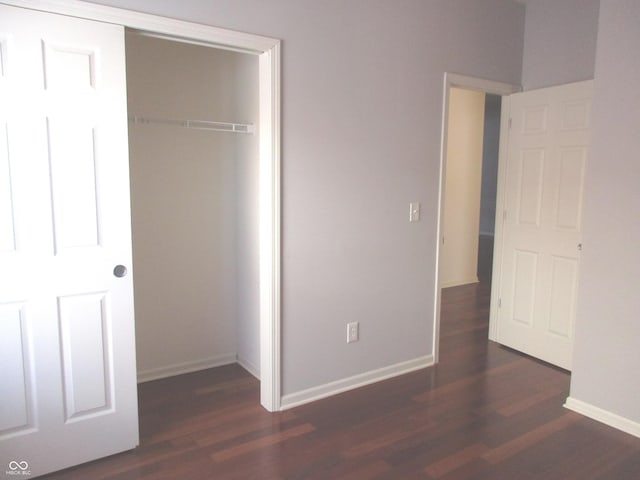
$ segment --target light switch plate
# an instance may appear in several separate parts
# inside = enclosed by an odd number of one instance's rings
[[[420,220],[420,203],[418,202],[413,202],[411,203],[410,204],[410,214],[409,221],[412,222],[416,222]]]
[[[356,322],[351,322],[347,324],[347,343],[351,343],[356,342],[359,340],[359,322],[355,321]]]

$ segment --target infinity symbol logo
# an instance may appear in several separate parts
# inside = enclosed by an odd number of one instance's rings
[[[8,466],[10,470],[14,471],[19,469],[24,471],[29,469],[28,468],[28,462],[26,461],[19,462],[15,461],[11,461]]]

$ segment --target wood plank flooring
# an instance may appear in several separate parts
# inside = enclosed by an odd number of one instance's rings
[[[562,408],[569,388],[569,374],[487,341],[489,289],[484,284],[447,288],[442,301],[441,363],[432,367],[279,413],[270,414],[259,406],[259,383],[241,368],[233,365],[143,384],[139,387],[141,444],[137,449],[44,477],[48,479],[88,480],[235,479],[328,479],[531,480],[640,479],[640,440]]]

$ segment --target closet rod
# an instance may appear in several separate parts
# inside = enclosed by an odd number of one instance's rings
[[[255,128],[253,124],[245,124],[221,122],[197,120],[183,120],[169,119],[153,118],[138,116],[132,116],[128,119],[134,124],[153,124],[179,126],[184,128],[188,128],[202,130],[221,131],[225,132],[253,134],[255,132]]]

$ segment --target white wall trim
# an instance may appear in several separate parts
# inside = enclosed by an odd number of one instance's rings
[[[457,87],[469,90],[474,90],[496,95],[507,95],[521,91],[521,87],[512,84],[470,76],[449,72],[445,72],[445,82],[450,87]]]
[[[586,416],[592,419],[629,434],[640,438],[640,423],[631,420],[590,404],[574,398],[568,397],[564,406],[571,410]]]
[[[364,386],[407,373],[432,366],[434,363],[434,359],[432,355],[428,355],[367,372],[291,394],[286,395],[282,397],[281,410],[285,410]]]
[[[448,282],[443,282],[441,286],[441,288],[446,288],[465,285],[477,283],[479,282],[479,280],[477,276],[472,276],[474,277],[471,277],[455,280]]]
[[[181,39],[189,43],[196,39],[206,45],[261,54],[274,46],[279,40],[268,37],[233,31],[222,28],[149,14],[74,0],[1,0],[0,3],[31,9],[121,25],[130,28],[145,31],[166,38],[176,40]]]
[[[236,356],[236,363],[239,365],[257,379],[260,380],[260,376],[258,367],[251,362],[245,359],[238,356]]]
[[[490,340],[497,341],[498,337],[498,318],[499,310],[498,306],[500,297],[500,285],[502,277],[502,249],[504,234],[504,224],[503,213],[505,209],[505,197],[507,175],[509,132],[509,126],[511,102],[511,96],[503,96],[501,104],[501,110],[499,148],[496,207],[496,214],[494,232],[494,243],[490,308],[489,329],[488,336]]]
[[[0,0],[0,3],[19,7],[115,24],[172,40],[198,44],[255,54],[259,56],[259,86],[260,118],[259,122],[260,164],[260,340],[261,404],[269,411],[280,410],[281,392],[281,354],[280,347],[281,283],[280,279],[281,249],[280,229],[281,219],[280,181],[281,161],[280,133],[281,129],[280,101],[281,97],[280,56],[280,40],[246,33],[237,32],[216,27],[73,0]]]
[[[259,252],[260,260],[260,372],[261,404],[269,411],[280,411],[281,395],[281,161],[280,129],[280,44],[279,42],[259,56],[259,86],[260,108],[259,130],[260,172],[259,176],[260,232]]]
[[[182,374],[189,373],[230,364],[236,363],[236,357],[235,353],[230,353],[195,361],[187,362],[141,371],[137,373],[137,382],[142,383],[150,381],[169,377]]]
[[[444,227],[443,223],[444,213],[444,200],[446,181],[446,169],[448,126],[449,98],[450,87],[457,87],[486,93],[504,96],[520,91],[522,87],[506,83],[448,72],[444,73],[441,137],[439,186],[438,199],[438,214],[436,232],[436,251],[435,280],[434,284],[435,288],[433,343],[432,348],[435,364],[439,361],[441,294],[442,288],[440,270]],[[500,185],[498,185],[498,197],[500,194]],[[494,252],[494,266],[495,264],[496,256]]]

